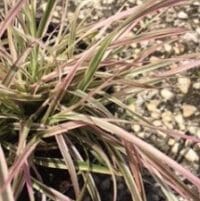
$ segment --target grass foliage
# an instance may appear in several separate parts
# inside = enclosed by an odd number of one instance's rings
[[[1,14],[0,35],[0,164],[0,200],[9,201],[18,200],[22,192],[26,189],[28,196],[27,200],[36,201],[36,192],[41,192],[41,200],[60,200],[64,201],[75,200],[82,201],[87,193],[93,201],[100,201],[101,197],[94,180],[94,173],[110,175],[112,181],[113,201],[117,201],[117,177],[123,177],[134,201],[147,201],[144,185],[143,174],[144,170],[148,171],[160,185],[167,200],[177,200],[175,195],[179,194],[189,200],[198,200],[198,193],[200,185],[200,179],[175,161],[149,144],[137,137],[133,132],[129,132],[126,128],[136,122],[142,125],[170,135],[176,138],[183,138],[199,143],[200,140],[193,137],[188,138],[183,134],[174,131],[157,128],[141,116],[137,114],[128,107],[127,101],[139,91],[154,88],[155,84],[163,80],[163,77],[170,76],[195,67],[199,65],[199,55],[193,54],[154,61],[150,61],[149,56],[157,49],[157,45],[149,47],[136,57],[119,56],[132,44],[159,39],[165,43],[175,40],[175,36],[185,33],[185,28],[168,28],[152,31],[147,31],[146,27],[151,25],[151,21],[147,20],[144,28],[140,28],[140,22],[151,14],[153,19],[166,8],[187,2],[182,0],[148,0],[142,5],[125,10],[121,9],[113,16],[94,23],[86,19],[79,20],[79,14],[87,2],[83,1],[73,14],[69,15],[69,1],[48,0],[43,11],[39,9],[41,1],[35,0],[27,0],[11,1],[3,0],[3,6]],[[69,195],[66,189],[62,191],[52,187],[45,182],[41,170],[52,168],[58,171],[65,170],[68,176],[64,179],[70,183],[74,195]],[[61,10],[57,22],[53,22],[53,15],[59,6]],[[185,178],[190,183],[195,186],[196,192],[190,189],[181,178]],[[120,110],[129,112],[132,116],[128,118]],[[138,33],[130,34],[134,28],[138,28]],[[170,68],[171,64],[176,64],[176,68]],[[114,106],[114,112],[110,109]]]

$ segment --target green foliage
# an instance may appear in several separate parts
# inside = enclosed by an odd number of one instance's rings
[[[130,109],[126,104],[134,95],[134,91],[153,88],[155,84],[161,81],[165,75],[159,76],[159,69],[165,70],[175,63],[180,67],[166,72],[166,76],[173,75],[187,69],[187,65],[181,68],[182,60],[192,61],[188,68],[196,67],[199,62],[198,55],[190,55],[151,62],[148,57],[156,47],[150,47],[136,58],[121,58],[120,53],[127,50],[131,44],[151,40],[162,39],[163,43],[168,42],[169,38],[183,33],[187,30],[180,28],[168,28],[161,30],[129,35],[134,27],[140,27],[139,21],[149,14],[156,16],[156,11],[169,6],[173,6],[183,1],[148,0],[142,5],[124,11],[120,11],[111,17],[95,23],[87,23],[87,18],[81,21],[78,16],[85,4],[79,6],[73,16],[68,16],[68,1],[62,1],[61,12],[59,23],[53,21],[53,14],[59,6],[59,1],[48,1],[43,13],[40,8],[40,1],[35,0],[25,1],[19,1],[14,4],[10,4],[4,0],[4,20],[0,25],[0,82],[0,200],[9,201],[18,199],[23,189],[27,188],[29,200],[35,201],[34,192],[40,192],[45,197],[55,200],[83,200],[85,195],[89,194],[92,200],[100,201],[101,197],[94,180],[94,173],[110,175],[113,183],[113,200],[117,200],[117,177],[123,177],[134,201],[145,201],[146,197],[143,183],[141,167],[147,169],[161,186],[166,198],[176,200],[174,191],[189,199],[197,200],[198,196],[177,176],[177,172],[198,188],[200,184],[200,179],[166,155],[125,129],[135,121],[139,124],[159,130],[151,125],[147,120]],[[52,188],[42,177],[41,168],[48,171],[49,167],[58,171],[65,170],[70,176],[65,178],[72,186],[76,197],[69,197],[65,191]],[[132,114],[127,120],[126,115],[117,114],[120,108]],[[113,112],[108,108],[109,103],[115,105],[117,109]],[[163,129],[162,132],[173,132]],[[152,24],[147,22],[148,27]],[[152,73],[157,76],[151,77]],[[84,181],[82,186],[80,180]]]

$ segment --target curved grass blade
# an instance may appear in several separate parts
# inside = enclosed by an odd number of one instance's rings
[[[110,149],[115,157],[116,163],[119,168],[121,173],[124,178],[130,193],[131,193],[132,200],[137,201],[143,201],[141,196],[140,195],[139,189],[137,187],[130,170],[126,163],[122,157],[121,152],[120,154],[119,150],[115,149],[112,147]]]
[[[108,158],[106,153],[98,146],[92,142],[88,142],[87,140],[87,142],[90,146],[92,149],[90,150],[94,150],[107,165],[107,166],[110,171],[113,183],[113,201],[116,201],[117,197],[117,185],[116,180],[114,167],[113,169],[110,159]]]
[[[72,116],[70,117],[74,120],[82,121],[91,125],[96,126],[118,137],[126,140],[134,144],[140,149],[150,154],[161,162],[167,165],[177,171],[186,178],[198,188],[200,189],[200,179],[185,168],[172,159],[155,148],[151,145],[142,140],[120,127],[108,122],[103,119],[95,117],[84,115],[78,114],[76,113],[73,118]]]
[[[77,199],[80,193],[80,191],[77,175],[76,170],[74,165],[73,160],[70,154],[70,150],[69,150],[68,146],[67,146],[63,136],[61,135],[56,135],[55,137],[59,148],[62,155],[65,163],[68,168],[68,169],[72,183],[75,193]]]

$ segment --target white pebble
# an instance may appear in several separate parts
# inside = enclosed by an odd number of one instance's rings
[[[173,146],[171,150],[173,154],[174,153],[177,153],[179,149],[179,143],[176,142]]]
[[[176,142],[175,139],[172,138],[168,140],[168,144],[169,146],[173,146]]]
[[[173,117],[172,112],[168,111],[166,111],[161,114],[162,118],[162,120],[164,123],[168,123],[172,121]]]
[[[137,124],[136,124],[132,126],[132,129],[136,132],[140,132],[141,130],[141,126]]]
[[[171,52],[172,48],[172,46],[166,43],[165,45],[164,43],[164,48],[167,52]]]
[[[188,19],[188,14],[183,11],[180,11],[177,16],[178,16],[179,19]]]
[[[171,100],[174,96],[174,95],[170,90],[166,89],[162,89],[161,92],[161,96],[166,100]]]
[[[182,77],[178,78],[178,81],[177,86],[183,94],[187,94],[191,84],[191,80],[189,78],[185,77]]]
[[[193,88],[196,89],[200,89],[200,82],[197,82],[193,84]]]
[[[189,161],[194,162],[199,160],[199,157],[197,153],[192,149],[190,149],[185,155],[185,159]]]
[[[182,115],[180,114],[178,114],[174,116],[174,118],[178,125],[181,130],[184,130],[185,128],[185,121]]]

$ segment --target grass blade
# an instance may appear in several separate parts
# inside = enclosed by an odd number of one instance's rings
[[[0,146],[0,187],[1,187],[6,184],[3,182],[5,182],[8,175],[8,169],[6,160],[4,155],[3,150],[1,146],[1,143]],[[5,201],[13,201],[15,200],[13,195],[13,191],[12,191],[10,183],[8,183],[8,184],[3,192],[0,193],[0,200]]]

